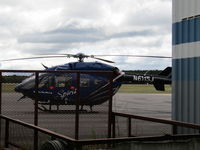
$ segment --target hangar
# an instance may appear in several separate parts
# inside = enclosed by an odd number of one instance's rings
[[[172,73],[173,79],[172,86],[173,90],[172,95],[172,119],[180,121],[193,123],[200,124],[200,0],[173,0],[172,7],[172,12],[173,16],[172,18],[173,22],[172,29],[172,53],[173,57],[172,64],[173,68]],[[179,132],[183,133],[187,133],[192,132],[190,129],[179,128]]]

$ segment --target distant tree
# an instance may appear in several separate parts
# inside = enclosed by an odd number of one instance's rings
[[[27,76],[21,76],[14,75],[10,76],[4,76],[2,77],[3,83],[18,83],[22,82],[26,77],[27,79]]]
[[[138,74],[145,75],[143,74],[152,75],[157,75],[163,70],[124,70],[122,71],[126,73],[127,74],[131,74],[129,75],[134,74]]]

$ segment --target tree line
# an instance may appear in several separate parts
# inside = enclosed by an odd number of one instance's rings
[[[6,75],[8,76],[3,76],[2,79],[3,83],[21,83],[22,81],[28,77],[28,76],[11,75]],[[156,75],[160,73],[162,71],[160,70],[123,70],[123,72],[125,72],[127,74],[132,75],[130,74],[134,74],[145,75],[143,74],[150,75]]]

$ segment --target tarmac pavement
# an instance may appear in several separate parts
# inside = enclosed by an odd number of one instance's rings
[[[171,119],[171,94],[127,94],[117,93],[113,98],[113,111],[125,113],[134,114],[145,116],[161,118],[166,119]],[[108,109],[108,103],[103,103],[105,104],[94,106],[93,108],[93,112],[90,112],[89,106],[84,106],[84,111],[80,112],[79,137],[83,139],[90,138],[103,138],[107,137]],[[43,127],[67,136],[74,138],[75,128],[75,106],[61,106],[62,111],[56,112],[47,112],[39,111],[39,126]],[[27,98],[21,101],[17,101],[22,95],[18,93],[2,93],[2,114],[6,115],[15,119],[18,119],[28,123],[33,123],[34,113],[34,106],[33,101]],[[153,123],[145,123],[144,121],[132,120],[134,124],[132,134],[137,135],[150,135],[155,132],[155,128],[160,128],[159,132],[165,134],[171,131],[171,127],[167,126],[161,126],[157,124],[152,127]],[[117,125],[116,134],[117,136],[122,137],[127,135],[127,120],[123,118],[117,118],[116,121]],[[17,131],[21,134],[22,130]],[[56,110],[56,107],[53,108]]]

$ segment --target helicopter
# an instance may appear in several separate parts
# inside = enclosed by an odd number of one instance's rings
[[[171,67],[168,67],[159,74],[155,76],[149,75],[139,75],[137,74],[127,75],[116,67],[108,64],[97,61],[95,62],[85,62],[84,59],[87,58],[91,58],[109,63],[115,63],[112,61],[108,60],[97,57],[98,55],[86,55],[82,53],[76,54],[66,54],[43,56],[35,57],[4,60],[2,61],[7,61],[29,59],[45,58],[60,57],[71,57],[79,59],[77,62],[72,62],[52,67],[48,67],[43,65],[46,71],[66,71],[70,70],[79,71],[112,71],[113,73],[112,92],[112,96],[115,95],[125,80],[134,84],[139,83],[146,83],[153,84],[157,91],[158,90],[164,91],[164,84],[171,84]],[[39,109],[45,111],[52,111],[52,105],[56,105],[58,111],[60,105],[76,105],[77,93],[77,77],[76,73],[63,73],[59,72],[51,73],[46,72],[39,74],[38,96],[37,94]],[[82,111],[84,106],[89,106],[91,112],[93,106],[102,104],[109,100],[109,80],[106,75],[102,74],[86,74],[82,73],[84,74],[80,74],[80,97],[81,97],[79,105]],[[15,91],[21,93],[23,96],[18,100],[21,100],[27,97],[35,100],[35,76],[33,75],[24,80],[15,87]],[[131,55],[125,55],[123,56],[140,57],[167,58],[171,57],[159,56],[153,56]],[[117,56],[116,54],[111,56]],[[105,56],[104,54],[100,56]]]

